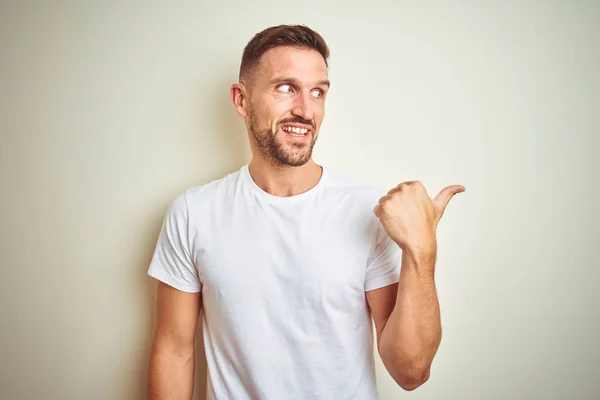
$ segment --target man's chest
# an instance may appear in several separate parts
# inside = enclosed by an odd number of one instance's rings
[[[341,301],[345,298],[363,298],[365,273],[373,239],[367,227],[358,220],[329,215],[295,218],[291,215],[257,215],[237,217],[236,223],[222,224],[219,229],[197,235],[193,255],[203,287],[203,294],[207,296],[234,297],[240,301],[258,301],[262,299],[277,299],[280,295],[288,299],[293,296],[298,302],[316,306],[326,301]]]

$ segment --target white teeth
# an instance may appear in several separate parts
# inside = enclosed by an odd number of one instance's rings
[[[283,127],[282,129],[287,132],[294,133],[302,136],[307,134],[308,130],[308,129],[303,128],[291,127]]]

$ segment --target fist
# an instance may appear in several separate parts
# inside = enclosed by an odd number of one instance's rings
[[[437,226],[450,200],[456,194],[466,190],[462,185],[454,185],[446,187],[433,199],[429,197],[423,184],[418,181],[408,181],[400,184],[391,190],[379,200],[379,204],[374,209],[374,213],[379,219],[390,238],[404,250],[411,251],[435,251],[436,245],[436,232]]]

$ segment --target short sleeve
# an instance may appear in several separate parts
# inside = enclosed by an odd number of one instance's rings
[[[148,271],[148,275],[184,292],[196,293],[202,290],[197,270],[191,257],[188,239],[188,211],[185,192],[171,202],[167,210]]]
[[[369,291],[390,285],[399,281],[402,252],[401,248],[391,239],[379,221],[378,223],[376,237],[376,242],[372,253],[368,260],[365,281],[365,291]]]

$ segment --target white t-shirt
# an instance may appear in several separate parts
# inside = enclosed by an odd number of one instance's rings
[[[377,400],[373,353],[374,338],[370,313],[364,292],[398,282],[402,251],[387,235],[373,211],[384,192],[325,168],[318,184],[307,192],[292,197],[279,197],[268,194],[255,184],[246,164],[236,172],[208,184],[188,189],[169,205],[148,274],[182,291],[202,293],[203,336],[208,367],[207,399],[245,399],[287,400],[334,399]]]

